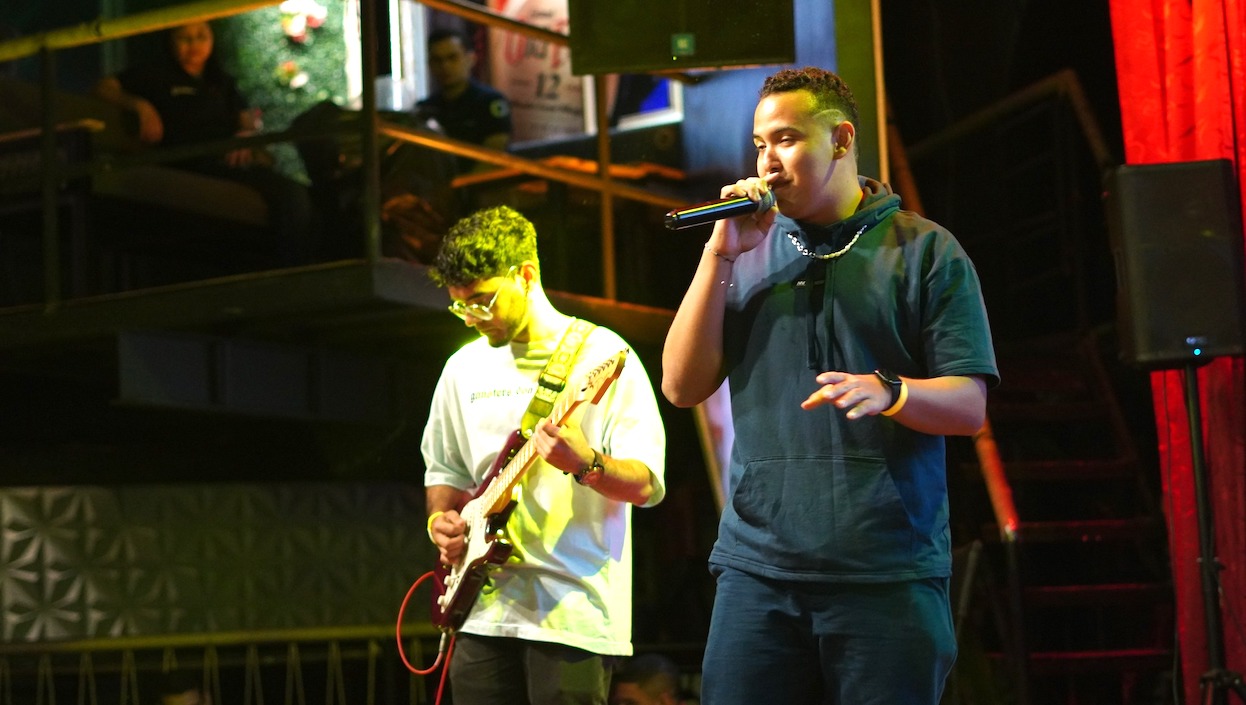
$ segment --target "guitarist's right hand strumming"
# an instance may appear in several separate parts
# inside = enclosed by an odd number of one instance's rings
[[[465,547],[465,537],[466,523],[459,514],[457,510],[451,509],[436,515],[428,525],[431,541],[438,547],[440,564],[448,566],[457,563],[461,560]]]

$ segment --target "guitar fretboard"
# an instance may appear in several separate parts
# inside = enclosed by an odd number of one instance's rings
[[[516,452],[481,495],[479,504],[484,510],[497,506],[500,501],[510,493],[522,474],[532,462],[535,454],[534,446],[529,438]],[[581,388],[577,392],[560,396],[548,417],[554,424],[561,425],[578,404],[595,392],[602,384],[602,378],[612,379],[612,374],[619,364],[627,351],[623,351],[590,372]]]

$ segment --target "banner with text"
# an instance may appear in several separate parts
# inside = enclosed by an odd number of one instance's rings
[[[514,141],[520,142],[585,133],[585,93],[588,79],[572,75],[568,48],[533,39],[517,33],[492,29],[490,35],[491,75],[495,86],[510,99],[513,111]],[[489,9],[507,17],[557,32],[566,33],[568,26],[567,0],[489,0]]]

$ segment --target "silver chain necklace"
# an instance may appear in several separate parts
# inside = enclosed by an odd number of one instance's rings
[[[830,260],[841,256],[849,251],[853,246],[861,235],[867,229],[868,224],[862,226],[845,246],[839,250],[828,254],[819,254],[812,251],[805,246],[797,237],[794,230],[786,233],[789,238],[800,253],[805,256],[821,260]]]

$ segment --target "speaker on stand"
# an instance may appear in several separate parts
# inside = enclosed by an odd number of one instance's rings
[[[1243,316],[1243,237],[1239,191],[1233,163],[1227,159],[1117,167],[1108,177],[1106,198],[1107,220],[1117,277],[1117,318],[1122,360],[1144,369],[1182,369],[1190,439],[1199,541],[1199,562],[1209,667],[1199,680],[1205,703],[1224,705],[1230,691],[1246,704],[1246,686],[1241,675],[1226,668],[1220,607],[1219,562],[1215,551],[1212,513],[1203,453],[1203,431],[1196,369],[1217,357],[1245,353]]]
[[[1202,364],[1214,356],[1243,355],[1243,238],[1236,182],[1230,160],[1120,166],[1108,176],[1107,219],[1117,278],[1117,309],[1122,358],[1141,367],[1172,370],[1190,363]]]

